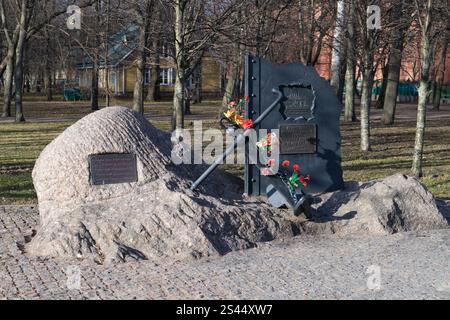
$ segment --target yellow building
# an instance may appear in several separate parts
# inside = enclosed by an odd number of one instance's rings
[[[139,29],[135,24],[130,26],[110,38],[108,57],[109,89],[112,94],[120,96],[132,95],[134,89],[137,71],[136,62],[136,56],[137,40]],[[203,97],[220,97],[222,93],[222,68],[220,63],[212,57],[207,55],[202,59],[201,66],[201,93]],[[175,80],[175,69],[170,57],[164,54],[164,49],[160,57],[160,88],[161,96],[172,96]],[[92,81],[92,63],[89,58],[85,58],[84,62],[77,65],[79,88],[90,89]],[[104,60],[100,61],[99,80],[99,88],[104,90],[106,87],[106,70]],[[144,87],[147,88],[151,85],[151,69],[149,65],[145,70]],[[188,82],[188,87],[194,88],[194,78],[192,76]]]

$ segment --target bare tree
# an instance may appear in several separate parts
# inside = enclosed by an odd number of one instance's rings
[[[298,0],[298,8],[299,12],[298,19],[299,30],[298,28],[300,59],[305,65],[316,65],[317,62],[321,53],[321,50],[324,45],[324,40],[333,22],[334,1],[302,0]]]
[[[10,24],[14,23],[8,19],[9,15],[7,11],[8,8],[6,6],[11,3],[5,3],[5,0],[0,0],[0,14],[4,33],[7,46],[7,53],[5,57],[2,62],[2,69],[5,68],[4,77],[4,101],[2,117],[11,117],[11,99],[13,87],[13,82],[15,59],[15,50],[18,40],[20,29],[20,25],[16,23],[13,33],[10,32],[11,29]]]
[[[371,151],[370,136],[370,109],[372,97],[372,90],[375,71],[377,67],[375,64],[375,55],[378,47],[378,43],[380,32],[376,29],[369,29],[367,25],[367,9],[369,4],[377,4],[379,1],[367,0],[357,2],[356,9],[357,20],[358,24],[361,50],[360,56],[362,76],[361,84],[362,87],[360,109],[361,133],[361,151]]]
[[[356,53],[355,54],[356,46],[354,28],[354,10],[355,6],[354,1],[356,0],[349,0],[347,8],[348,15],[347,24],[347,53],[346,60],[345,89],[344,114],[344,121],[348,122],[352,122],[356,121],[355,106],[354,98],[355,94],[355,70],[356,65],[355,61]]]
[[[331,68],[331,79],[330,83],[334,90],[336,94],[338,94],[341,81],[341,67],[344,59],[343,58],[345,49],[344,42],[344,34],[343,30],[345,29],[345,0],[338,0],[337,3],[336,15],[334,32],[333,39],[332,53]]]
[[[412,174],[417,177],[421,177],[423,173],[423,159],[424,139],[426,123],[426,106],[429,93],[429,87],[431,58],[431,53],[432,41],[436,32],[434,25],[436,21],[438,12],[445,12],[446,22],[448,21],[448,17],[446,1],[440,4],[439,0],[427,0],[424,2],[418,0],[414,0],[415,16],[420,32],[421,40],[420,74],[419,97],[417,112],[417,120],[415,142],[412,169]],[[443,4],[445,6],[439,6]]]
[[[436,88],[433,97],[433,110],[439,111],[440,107],[441,100],[442,94],[442,90],[444,83],[446,63],[446,59],[448,50],[448,46],[450,35],[450,20],[448,20],[447,25],[446,32],[443,32],[443,35],[441,39],[441,47],[439,55],[439,60],[436,79]]]
[[[146,49],[148,46],[148,39],[153,17],[152,13],[155,5],[155,0],[147,0],[143,1],[138,1],[133,4],[133,11],[139,26],[139,32],[137,54],[138,55],[137,62],[136,77],[133,98],[133,109],[138,112],[144,114],[144,80],[146,67],[147,55]]]
[[[409,20],[405,19],[404,14],[407,12],[403,0],[394,3],[393,12],[393,21],[395,21],[393,33],[393,42],[388,61],[388,70],[386,88],[384,93],[383,108],[384,109],[383,116],[383,124],[392,124],[394,123],[397,98],[398,82],[399,84],[401,66],[403,47],[405,32],[407,28]]]
[[[199,64],[205,53],[220,34],[222,28],[227,24],[238,1],[218,2],[213,2],[202,0],[173,0],[170,7],[165,10],[167,17],[173,15],[174,53],[173,57],[176,67],[174,93],[173,103],[174,107],[172,122],[172,128],[183,128],[186,99],[186,82],[192,74]]]
[[[16,111],[15,120],[18,122],[25,121],[23,113],[22,97],[23,97],[23,63],[25,43],[27,36],[27,31],[31,17],[33,13],[35,2],[32,0],[21,0],[19,5],[20,13],[20,17],[18,21],[19,29],[19,33],[16,46],[15,53],[14,77],[15,87],[15,107]]]

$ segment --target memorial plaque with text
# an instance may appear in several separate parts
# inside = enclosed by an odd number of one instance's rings
[[[282,88],[283,94],[286,99],[283,103],[283,108],[280,109],[285,119],[309,119],[313,117],[312,113],[314,108],[314,95],[312,89],[300,86],[283,86]]]
[[[114,184],[138,182],[136,156],[133,154],[98,154],[89,156],[90,181],[92,185],[97,185]]]
[[[282,124],[279,126],[280,142],[280,154],[311,154],[316,153],[316,136],[317,130],[315,124]]]

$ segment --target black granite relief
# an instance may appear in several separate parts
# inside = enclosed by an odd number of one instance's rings
[[[301,62],[284,65],[274,64],[267,60],[249,55],[246,59],[246,95],[251,97],[251,101],[247,106],[246,112],[248,117],[254,120],[276,99],[272,91],[273,88],[279,89],[284,97],[277,107],[266,117],[256,129],[280,129],[280,158],[300,165],[302,174],[311,175],[311,182],[305,192],[312,193],[327,192],[343,188],[343,181],[341,163],[341,147],[340,124],[339,120],[342,107],[328,82],[319,76],[313,67],[306,67]],[[264,195],[270,179],[260,175],[259,170],[256,166],[247,164],[245,168],[245,190],[250,195]]]

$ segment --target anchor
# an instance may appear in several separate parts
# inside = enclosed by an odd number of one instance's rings
[[[274,175],[265,177],[270,180],[270,183],[267,187],[266,193],[269,203],[275,207],[279,208],[285,206],[292,209],[294,215],[297,216],[304,214],[307,219],[311,218],[311,212],[310,208],[311,198],[301,190],[298,193],[295,188],[290,188],[287,176],[283,173],[278,173]],[[224,162],[228,155],[235,151],[238,145],[242,143],[246,143],[247,138],[251,132],[251,129],[246,129],[243,133],[239,134],[235,140],[233,145],[226,149],[224,153],[216,158],[214,162],[209,167],[191,186],[191,190],[195,191],[198,187],[218,166]],[[275,100],[253,123],[253,127],[257,126],[273,111],[283,98],[283,94],[279,89],[273,88],[272,92],[277,95]],[[261,169],[261,164],[256,164],[256,167]]]

